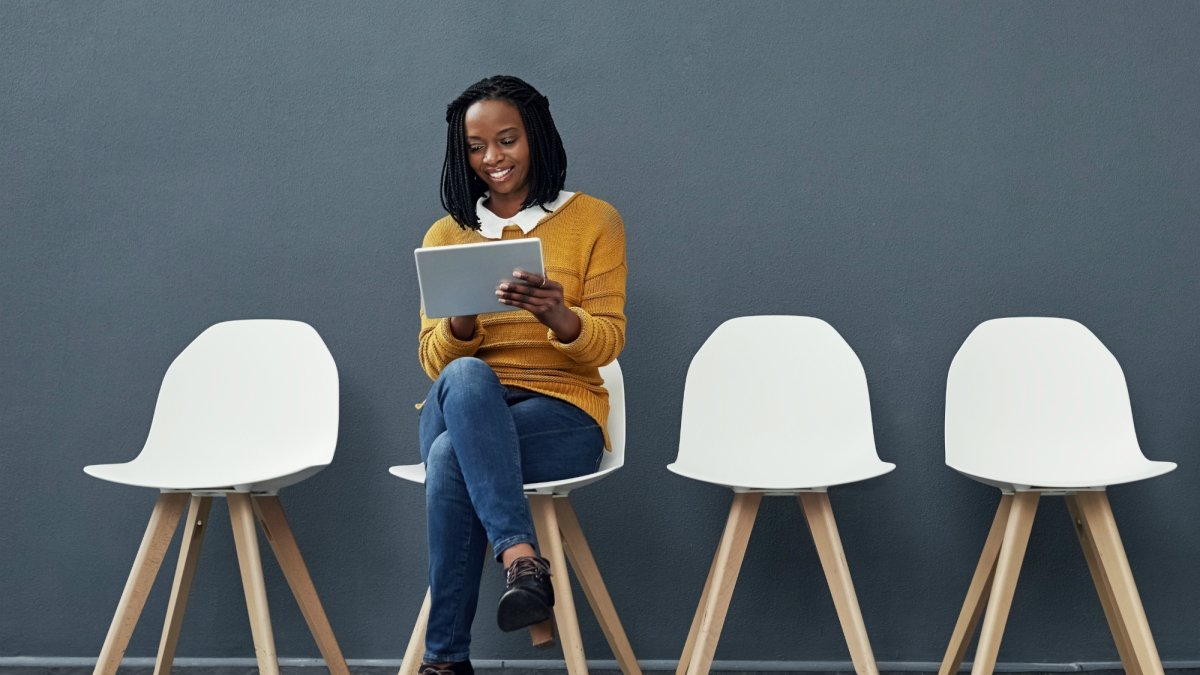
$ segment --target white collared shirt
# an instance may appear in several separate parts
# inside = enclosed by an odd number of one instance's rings
[[[477,201],[476,212],[481,224],[478,232],[484,237],[490,239],[501,239],[503,230],[507,225],[516,225],[526,234],[532,231],[541,220],[560,207],[575,194],[574,192],[560,191],[554,201],[546,204],[544,208],[536,205],[523,209],[510,218],[502,218],[498,216],[484,206],[485,200],[489,198],[490,193],[486,193]]]

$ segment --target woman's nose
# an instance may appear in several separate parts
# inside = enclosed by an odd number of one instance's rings
[[[483,161],[486,164],[490,164],[499,159],[499,153],[493,144],[485,147]]]

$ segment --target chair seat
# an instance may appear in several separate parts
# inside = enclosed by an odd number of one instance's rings
[[[407,465],[399,465],[390,467],[389,472],[394,475],[400,478],[411,482],[423,484],[426,478],[425,465],[422,463]]]
[[[540,494],[565,496],[571,491],[598,481],[617,470],[621,466],[609,466],[591,474],[557,481],[524,484],[523,489],[525,494]],[[399,465],[390,467],[389,472],[397,477],[411,482],[424,484],[426,478],[425,467],[423,463],[408,465]]]
[[[322,471],[327,465],[305,467],[282,475],[265,474],[250,467],[224,467],[215,472],[211,466],[193,467],[178,463],[168,464],[159,461],[134,459],[130,462],[92,465],[83,468],[86,473],[100,479],[121,484],[165,490],[229,492],[273,492],[304,480]]]
[[[963,467],[947,462],[947,466],[977,481],[1006,490],[1056,490],[1098,488],[1138,481],[1166,474],[1178,467],[1174,462],[1147,460],[1139,456],[1116,463],[1110,461],[1091,464],[1081,463],[1056,471],[1042,470],[1030,472],[1028,467],[1008,466],[996,471],[982,471],[977,467]]]
[[[766,476],[764,472],[751,469],[742,473],[728,466],[719,471],[699,469],[676,462],[666,466],[672,472],[691,479],[732,488],[736,491],[759,491],[782,492],[811,490],[861,481],[887,474],[895,468],[894,464],[878,460],[870,461],[858,460],[853,466],[819,465],[800,471],[794,469],[776,476]]]

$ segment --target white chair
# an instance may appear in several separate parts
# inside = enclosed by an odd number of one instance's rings
[[[992,673],[1040,495],[1064,495],[1126,673],[1162,673],[1162,668],[1104,488],[1160,475],[1175,469],[1175,463],[1146,460],[1137,442],[1125,379],[1117,360],[1087,328],[1074,321],[1057,318],[1008,318],[985,321],[969,335],[952,362],[947,381],[945,429],[945,464],[969,477],[1002,490],[1001,500],[941,667],[942,675],[956,673],[986,606],[972,673]]]
[[[140,454],[128,463],[85,466],[85,472],[102,480],[161,490],[95,669],[96,675],[116,673],[185,505],[190,505],[155,668],[156,675],[170,672],[213,497],[226,496],[260,673],[279,673],[264,584],[255,521],[262,526],[330,671],[342,675],[349,672],[279,502],[277,491],[313,475],[332,462],[337,438],[339,407],[338,375],[333,359],[316,331],[305,323],[279,320],[247,320],[219,323],[205,330],[172,362],[163,379],[148,437]]]
[[[880,460],[875,449],[866,377],[853,350],[830,325],[820,319],[796,316],[756,316],[731,319],[717,328],[692,359],[685,384],[678,459],[667,468],[685,477],[731,488],[734,494],[732,507],[681,656],[677,674],[709,672],[762,495],[796,496],[807,519],[857,673],[878,673],[827,494],[827,487],[868,479],[890,472],[895,465]]]
[[[624,675],[640,675],[640,668],[569,500],[570,491],[601,480],[623,466],[625,445],[625,403],[622,371],[615,361],[599,369],[609,396],[609,413],[606,425],[611,447],[603,456],[596,473],[565,480],[526,484],[524,488],[530,507],[541,552],[550,562],[555,599],[554,614],[568,671],[572,675],[588,673],[576,610],[569,580],[565,574],[568,559]],[[414,675],[421,664],[431,595],[427,592],[398,675]],[[425,468],[423,464],[392,466],[389,473],[411,482],[425,483]],[[553,641],[552,626],[541,624],[530,629],[535,646],[545,646]]]

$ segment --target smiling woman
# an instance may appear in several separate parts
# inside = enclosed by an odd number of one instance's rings
[[[608,397],[597,369],[615,359],[625,344],[625,240],[622,219],[611,205],[585,194],[564,191],[567,157],[544,95],[517,77],[495,76],[474,84],[448,106],[446,155],[442,173],[442,204],[449,214],[433,224],[422,242],[425,247],[538,237],[542,240],[545,275],[516,271],[518,281],[499,284],[496,301],[527,311],[421,320],[419,359],[434,383],[420,413],[419,436],[426,477],[431,604],[422,673],[429,675],[472,673],[468,648],[487,543],[506,570],[506,588],[497,607],[497,621],[502,630],[515,630],[550,618],[554,601],[548,562],[539,556],[522,484],[566,479],[594,472],[607,444]]]
[[[487,207],[497,216],[508,218],[517,214],[525,205],[529,192],[529,149],[520,113],[514,105],[502,100],[482,100],[469,107],[464,119],[469,161],[473,172],[487,184],[490,194]]]

